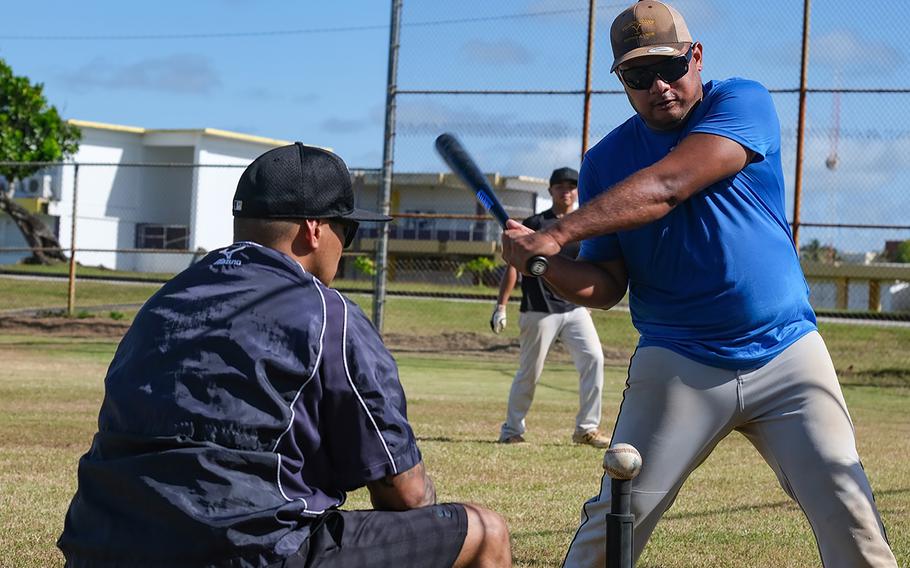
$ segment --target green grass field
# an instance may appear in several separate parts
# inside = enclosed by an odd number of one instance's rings
[[[558,566],[577,525],[581,503],[598,490],[601,473],[601,451],[573,445],[570,440],[577,398],[577,376],[565,360],[548,363],[529,417],[529,444],[511,447],[495,444],[515,363],[514,353],[493,351],[478,355],[397,353],[402,379],[409,401],[409,414],[441,500],[471,500],[502,512],[511,527],[515,566]],[[103,392],[102,380],[117,340],[18,333],[0,338],[0,566],[43,567],[61,564],[62,557],[53,547],[75,485],[76,460],[90,445]],[[745,440],[735,433],[692,475],[672,509],[664,517],[639,563],[639,567],[746,566],[818,567],[819,563],[812,533],[800,510],[783,494],[770,470]],[[840,373],[857,432],[859,447],[900,566],[910,566],[910,404],[910,329],[827,325],[821,327]],[[395,299],[390,299],[385,323],[388,334],[416,340],[445,332],[493,338],[486,327],[491,306],[485,303]],[[629,355],[636,339],[625,312],[595,313],[595,320],[608,352]],[[618,408],[626,367],[618,356],[607,365],[604,405],[605,426],[609,427]],[[512,307],[506,336],[498,341],[513,341],[517,334],[517,307]],[[369,506],[365,491],[357,491],[347,501],[350,508]],[[355,297],[369,314],[369,298]],[[100,291],[99,300],[112,294]]]

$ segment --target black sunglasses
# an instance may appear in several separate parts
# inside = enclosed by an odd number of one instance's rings
[[[687,74],[692,56],[694,44],[685,54],[664,60],[650,65],[630,68],[625,70],[617,69],[617,73],[621,79],[631,90],[646,90],[650,88],[657,77],[667,83],[673,83]]]
[[[350,219],[338,218],[332,218],[331,221],[341,226],[343,230],[344,237],[343,248],[348,248],[352,243],[355,237],[359,227],[359,223]]]

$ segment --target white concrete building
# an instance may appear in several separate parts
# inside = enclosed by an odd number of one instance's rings
[[[71,161],[78,164],[78,186],[75,167],[67,165],[47,169],[16,187],[15,196],[30,209],[42,211],[47,224],[58,234],[61,246],[70,248],[74,188],[78,187],[76,237],[77,259],[81,264],[125,270],[173,272],[186,267],[192,255],[151,255],[132,252],[110,252],[110,249],[213,249],[232,241],[231,198],[243,168],[264,151],[290,142],[212,129],[150,129],[72,120],[82,131],[82,141]],[[5,217],[0,220],[0,247],[26,246],[11,218]],[[129,164],[196,164],[200,167],[137,167]],[[34,179],[50,189],[38,195],[28,191]],[[9,262],[24,257],[29,253],[9,253],[1,256],[0,261]]]

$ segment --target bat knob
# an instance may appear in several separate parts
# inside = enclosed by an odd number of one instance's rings
[[[528,260],[526,267],[529,274],[536,277],[542,276],[547,270],[548,266],[548,262],[546,258],[542,256],[535,256]]]

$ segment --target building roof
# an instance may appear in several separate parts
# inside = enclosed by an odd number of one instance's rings
[[[449,172],[394,172],[392,184],[398,187],[411,185],[418,186],[435,186],[458,187],[466,188],[465,184],[454,174]],[[546,194],[549,184],[546,179],[523,175],[513,176],[502,175],[498,172],[483,173],[488,182],[496,191],[505,189]],[[381,171],[373,169],[354,169],[350,170],[355,179],[366,185],[381,185]]]
[[[210,128],[192,129],[154,129],[73,119],[68,119],[68,123],[79,127],[138,134],[195,134],[254,143],[272,147],[291,144],[294,142],[277,139],[246,134],[230,131]]]

